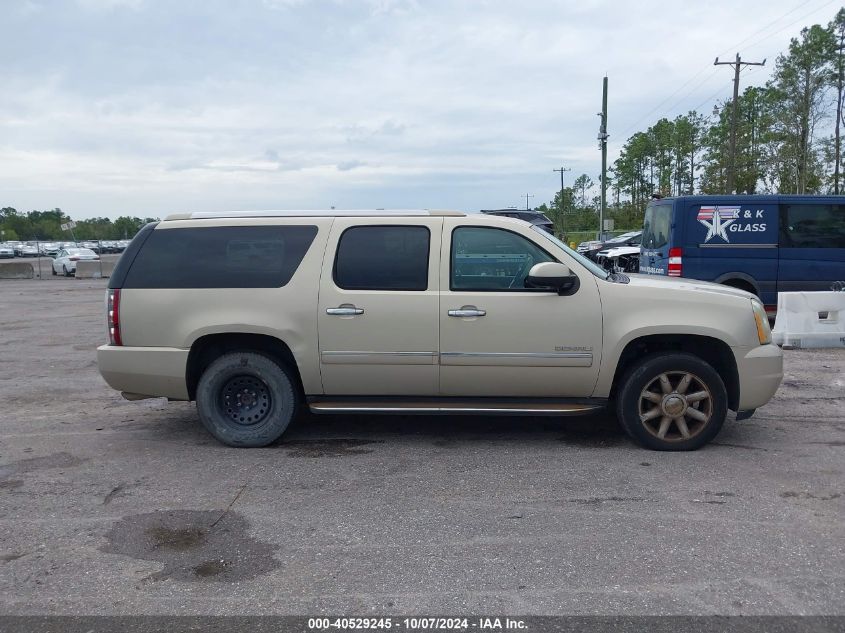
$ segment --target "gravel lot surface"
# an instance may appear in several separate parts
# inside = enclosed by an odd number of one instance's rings
[[[655,453],[632,446],[607,415],[586,418],[354,417],[301,416],[279,445],[255,451],[220,446],[200,427],[194,405],[156,400],[128,403],[102,381],[96,369],[95,348],[104,341],[103,280],[51,279],[0,283],[0,614],[491,614],[845,614],[845,351],[786,351],[786,379],[774,400],[748,421],[728,423],[714,444],[696,453]]]

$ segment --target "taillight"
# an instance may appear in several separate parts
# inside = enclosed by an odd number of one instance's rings
[[[682,277],[682,248],[669,248],[668,271],[668,276]]]
[[[76,257],[69,257],[69,261],[79,261],[80,258],[75,256]]]
[[[120,327],[120,289],[108,289],[107,312],[107,324],[109,335],[109,341],[111,345],[118,346],[122,346],[122,341]]]

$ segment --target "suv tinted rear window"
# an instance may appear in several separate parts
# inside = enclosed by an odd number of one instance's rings
[[[337,249],[334,270],[334,281],[339,288],[350,290],[391,290],[422,291],[428,288],[428,267],[430,244],[430,233],[428,228],[423,226],[360,226],[347,229],[341,236]]]
[[[317,226],[237,226],[228,227],[178,228],[152,231],[128,271],[123,287],[128,288],[270,288],[284,286],[290,281],[317,233]]]

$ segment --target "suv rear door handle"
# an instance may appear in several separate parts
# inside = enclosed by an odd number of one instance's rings
[[[486,315],[486,310],[473,308],[472,309],[464,308],[458,309],[448,310],[448,316],[453,317],[480,317]]]
[[[325,312],[329,315],[346,316],[360,315],[364,313],[363,309],[352,306],[342,306],[335,308],[327,308]]]

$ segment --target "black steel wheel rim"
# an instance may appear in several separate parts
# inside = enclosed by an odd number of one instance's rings
[[[251,375],[239,375],[231,378],[223,385],[220,391],[219,405],[222,413],[226,418],[237,425],[250,426],[258,424],[264,421],[269,417],[272,405],[272,397],[268,385],[258,377]]]

